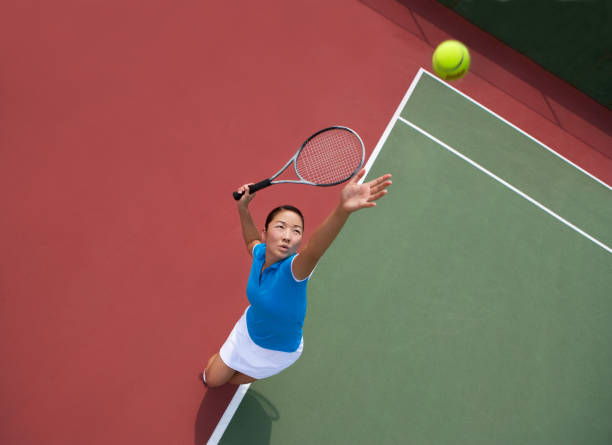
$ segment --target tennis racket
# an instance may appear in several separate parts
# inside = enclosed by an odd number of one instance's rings
[[[365,150],[362,140],[354,130],[341,126],[332,126],[316,132],[305,141],[295,154],[279,171],[269,178],[249,186],[249,192],[253,193],[274,184],[287,183],[304,184],[316,186],[333,186],[344,182],[352,178],[362,167],[365,156]],[[274,180],[292,164],[299,180]],[[243,194],[239,192],[233,192],[234,200],[240,200]]]

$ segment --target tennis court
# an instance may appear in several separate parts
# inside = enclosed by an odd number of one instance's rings
[[[240,388],[209,443],[240,443],[301,444],[439,443],[472,444],[482,443],[607,444],[612,436],[612,388],[609,383],[612,364],[612,229],[612,197],[609,186],[577,167],[518,128],[421,69],[400,104],[368,162],[369,178],[388,172],[394,174],[392,190],[376,209],[355,215],[316,270],[309,287],[309,309],[305,325],[305,352],[297,364],[274,378]]]
[[[594,99],[572,85],[603,86],[608,63],[603,43],[609,28],[602,0],[590,5],[587,20],[577,20],[580,4],[558,5],[540,35],[570,19],[575,63],[563,65],[565,77],[544,62],[563,60],[564,55],[528,30],[546,11],[546,6],[532,7],[527,21],[514,1],[494,5],[519,40],[544,43],[543,59],[537,59],[539,44],[525,49],[481,23],[494,24],[479,7],[469,14],[468,2],[436,0],[350,0],[291,2],[150,2],[29,2],[12,1],[0,3],[0,50],[3,62],[0,120],[1,237],[0,282],[0,354],[2,358],[0,444],[200,444],[208,442],[225,411],[239,407],[222,443],[373,443],[483,442],[565,442],[597,443],[610,438],[610,355],[609,306],[603,295],[610,286],[610,189],[422,70],[431,66],[432,52],[443,39],[459,39],[471,50],[470,74],[450,84],[606,183],[612,185],[612,114],[604,96]],[[242,183],[260,180],[282,165],[308,135],[333,124],[354,128],[364,141],[372,172],[392,171],[395,185],[376,210],[356,214],[319,267],[310,286],[304,356],[289,371],[249,387],[205,388],[201,377],[208,358],[218,351],[246,307],[245,286],[250,265],[231,193]],[[299,207],[306,218],[305,240],[336,204],[340,188],[286,186],[268,188],[251,208],[258,227],[272,208],[286,203]],[[514,186],[524,197],[483,170]]]

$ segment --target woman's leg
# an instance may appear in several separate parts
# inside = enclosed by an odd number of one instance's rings
[[[236,371],[226,365],[221,359],[218,353],[210,358],[205,369],[206,377],[206,385],[211,388],[221,386],[226,383],[232,378]]]
[[[207,386],[211,388],[221,386],[227,383],[237,384],[250,383],[257,380],[246,375],[236,371],[226,365],[217,353],[210,358],[205,369]]]

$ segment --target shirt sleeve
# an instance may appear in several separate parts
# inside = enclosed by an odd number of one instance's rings
[[[253,247],[253,251],[252,252],[254,258],[256,256],[254,255],[259,255],[262,253],[262,249],[266,250],[265,249],[265,243],[258,243]]]
[[[301,280],[298,280],[293,273],[293,269],[292,268],[293,262],[297,256],[300,254],[296,254],[286,263],[289,263],[288,269],[289,267],[289,273],[294,282],[299,283],[304,283],[308,280],[310,279],[314,270],[305,278]]]

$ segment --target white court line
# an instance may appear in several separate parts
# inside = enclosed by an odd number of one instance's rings
[[[474,104],[492,115],[528,138],[553,154],[591,178],[610,190],[612,190],[612,187],[582,168],[547,146],[523,130],[502,117],[459,90],[455,88],[448,83],[443,81],[433,74],[422,68],[419,69],[419,75],[423,72],[427,74],[434,79],[463,97]]]
[[[479,170],[508,188],[552,216],[556,219],[583,236],[609,252],[612,253],[612,249],[560,216],[523,192],[497,176],[488,170],[464,155],[412,123],[401,117],[397,119],[406,124],[452,153],[470,164]]]
[[[222,437],[226,429],[238,408],[243,398],[247,392],[251,384],[249,383],[240,385],[233,397],[208,441],[206,445],[217,445]]]
[[[390,134],[407,102],[412,94],[422,75],[425,70],[420,69],[413,80],[408,90],[396,110],[383,133],[375,148],[369,158],[365,166],[366,173],[360,182],[364,180],[379,154],[382,148]]]
[[[612,254],[611,248],[571,223],[526,194],[492,173],[446,144],[400,116],[404,108],[422,76],[425,73],[439,81],[451,89],[505,123],[528,138],[574,167],[607,188],[612,189],[607,184],[587,172],[545,145],[518,127],[503,118],[455,88],[442,81],[435,76],[424,69],[420,68],[408,90],[387,126],[382,136],[365,166],[368,173],[383,147],[397,121],[400,120],[453,153],[521,196],[575,231],[601,247]]]

